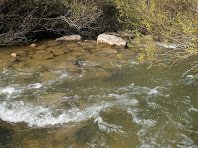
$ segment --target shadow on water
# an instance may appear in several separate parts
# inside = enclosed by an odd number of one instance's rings
[[[12,137],[12,136],[14,133],[15,132],[11,130],[4,127],[0,125],[0,147],[7,148],[9,147]],[[1,124],[1,119],[0,122]]]

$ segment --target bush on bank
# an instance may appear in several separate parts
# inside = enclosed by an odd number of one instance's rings
[[[28,42],[28,41],[40,38],[52,38],[68,34],[72,34],[76,33],[88,37],[94,37],[98,34],[105,31],[112,30],[117,30],[118,22],[116,16],[116,10],[115,5],[111,5],[109,1],[103,0],[104,1],[90,0],[4,0],[0,2],[0,45],[8,45],[15,44],[21,42]]]
[[[187,59],[192,56],[196,55],[198,52],[198,0],[192,0],[188,1],[184,0],[114,0],[120,13],[120,22],[124,25],[124,29],[128,30],[128,29],[132,32],[136,32],[137,36],[140,37],[143,35],[148,34],[153,38],[153,41],[148,39],[146,48],[142,48],[142,53],[138,55],[139,61],[151,61],[154,63],[151,65],[156,65],[162,67],[171,67],[171,66]],[[171,49],[164,49],[163,53],[156,53],[157,45],[156,47],[155,41],[165,42],[169,47],[169,43],[174,43],[177,48]],[[192,68],[186,72],[192,71],[196,71],[195,74],[197,73],[198,69],[198,60],[192,62]],[[138,39],[135,41],[141,41]]]

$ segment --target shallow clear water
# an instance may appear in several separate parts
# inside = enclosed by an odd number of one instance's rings
[[[133,61],[134,57],[128,58],[125,62],[116,60],[109,61],[99,60],[89,60],[83,59],[78,61],[78,69],[73,71],[69,69],[56,69],[51,67],[56,63],[64,62],[63,56],[53,58],[53,62],[49,61],[42,66],[42,62],[36,66],[39,70],[35,72],[35,67],[28,66],[18,69],[4,69],[0,75],[0,147],[19,147],[26,148],[55,147],[62,148],[69,147],[73,148],[78,147],[107,147],[111,148],[128,147],[152,148],[157,147],[165,147],[194,148],[198,147],[198,87],[195,80],[192,80],[190,74],[182,78],[181,77],[183,70],[189,66],[186,62],[168,71],[164,71],[154,68],[147,70],[147,64],[142,64],[138,65]]]

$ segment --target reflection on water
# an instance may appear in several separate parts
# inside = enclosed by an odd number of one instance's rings
[[[148,147],[198,147],[198,112],[197,89],[192,87],[193,82],[190,75],[181,79],[182,70],[187,65],[180,65],[167,72],[163,72],[158,69],[147,70],[145,65],[136,65],[133,60],[134,56],[132,51],[124,49],[117,49],[119,54],[123,55],[123,61],[120,61],[116,54],[105,53],[104,49],[97,49],[95,45],[89,44],[89,53],[75,42],[72,46],[73,51],[57,56],[52,59],[39,59],[35,60],[31,58],[12,63],[1,72],[0,77],[0,147],[38,148],[47,147],[55,147],[62,148],[69,147],[73,148],[78,147],[139,147],[143,148]],[[67,48],[62,45],[44,46],[44,50],[54,49],[58,53],[55,48]]]

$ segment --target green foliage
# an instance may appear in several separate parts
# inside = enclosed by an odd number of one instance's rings
[[[140,23],[142,18],[138,13],[138,11],[134,8],[138,5],[138,1],[134,0],[116,0],[114,1],[116,5],[118,10],[119,10],[119,17],[118,19],[119,21],[122,25],[122,29],[124,29],[124,30],[129,32],[142,31],[140,25],[141,27],[141,23]]]
[[[142,48],[142,52],[138,55],[139,62],[146,61],[151,61],[155,65],[165,67],[169,67],[182,61],[198,53],[198,0],[185,1],[187,0],[137,0],[139,1],[131,0],[115,0],[120,13],[120,17],[119,19],[121,23],[125,24],[125,27],[129,29],[133,32],[137,33],[136,45],[142,44],[142,38],[143,34],[149,34],[153,36],[153,40],[143,40],[147,46],[144,48]],[[158,48],[155,43],[157,41],[163,42],[169,46],[169,43],[173,43],[178,47],[173,50],[169,49],[163,49],[163,52],[159,52]],[[197,64],[197,61],[192,62]]]

